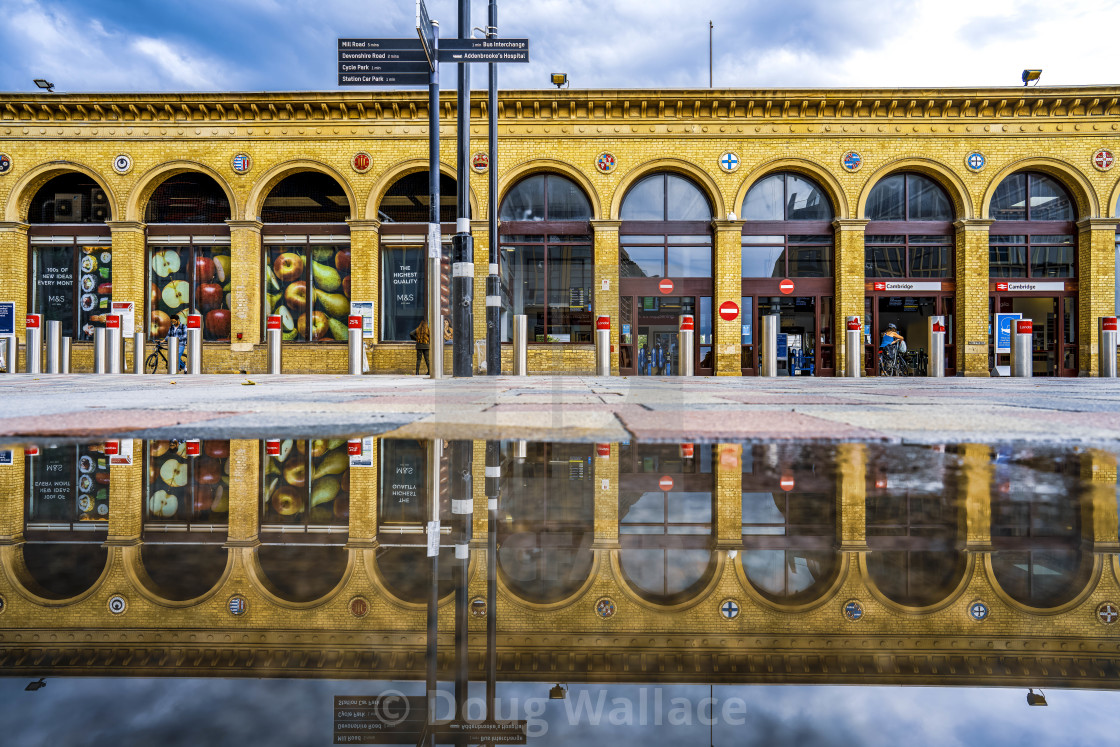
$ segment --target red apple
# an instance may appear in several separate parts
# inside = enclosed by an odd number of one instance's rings
[[[312,314],[312,340],[320,340],[330,336],[329,318],[324,312],[316,310]]]
[[[170,327],[170,317],[164,312],[160,310],[153,310],[151,313],[151,320],[149,328],[149,335],[151,339],[156,340],[165,338]]]
[[[201,283],[208,282],[214,278],[215,274],[214,262],[211,258],[203,256],[197,256],[195,260],[195,283]]]
[[[196,515],[210,510],[213,504],[214,493],[214,489],[210,487],[197,487],[194,494],[193,509]]]
[[[304,497],[301,493],[290,487],[285,486],[277,489],[271,497],[270,502],[273,509],[280,515],[293,515],[303,510],[305,502]]]
[[[287,465],[283,471],[284,480],[290,485],[296,487],[305,487],[307,484],[307,467],[306,462],[300,461]]]
[[[157,307],[159,299],[159,291],[155,283],[150,283],[150,301],[151,307],[154,311]]]
[[[170,442],[166,440],[154,440],[150,442],[149,448],[151,457],[156,458],[160,457],[167,453],[170,449]]]
[[[198,288],[197,298],[198,304],[204,312],[221,307],[224,301],[224,293],[220,285],[212,283],[203,283]]]
[[[229,457],[230,451],[230,440],[208,440],[203,443],[204,453],[208,456],[217,459],[224,459]]]
[[[301,277],[304,270],[304,260],[300,255],[290,252],[286,252],[279,255],[275,260],[273,266],[273,270],[279,280],[283,282],[291,282]]]
[[[351,265],[351,252],[348,250],[340,250],[335,255],[334,261],[336,269],[342,274],[348,273]]]
[[[307,307],[308,300],[307,295],[307,281],[299,280],[289,284],[285,290],[284,295],[284,301],[293,314],[301,314]]]
[[[212,485],[220,482],[222,473],[220,464],[216,459],[208,457],[204,457],[197,460],[195,466],[195,482],[201,485]]]
[[[208,312],[205,317],[206,329],[211,339],[223,340],[230,338],[231,322],[231,315],[229,310],[225,309],[215,309]]]
[[[342,279],[342,289],[344,294],[347,298],[351,297],[351,277],[348,275]]]

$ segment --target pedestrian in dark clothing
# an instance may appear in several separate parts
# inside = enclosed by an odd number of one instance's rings
[[[185,325],[180,324],[178,317],[172,317],[170,329],[167,334],[168,338],[175,337],[179,340],[178,344],[179,354],[178,366],[175,373],[185,370],[185,364],[187,341],[187,331]]]
[[[431,371],[429,355],[430,341],[430,330],[426,320],[422,320],[418,327],[409,334],[416,342],[416,365],[415,372],[418,376],[421,359],[423,359],[426,368],[426,372],[429,376]]]

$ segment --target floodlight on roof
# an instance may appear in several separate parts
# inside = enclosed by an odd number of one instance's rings
[[[1041,76],[1042,70],[1040,69],[1025,69],[1022,73],[1022,81],[1024,85],[1029,85],[1030,81],[1035,81],[1036,85]]]
[[[33,81],[39,89],[44,89],[49,92],[53,92],[53,88],[54,84],[50,82],[45,79],[40,78]]]

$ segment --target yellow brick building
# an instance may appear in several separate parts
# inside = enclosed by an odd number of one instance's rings
[[[594,316],[610,315],[615,372],[672,374],[679,360],[672,338],[681,314],[697,316],[697,372],[749,376],[758,372],[757,327],[762,313],[779,313],[789,352],[783,371],[829,375],[841,370],[848,355],[841,332],[847,315],[864,320],[867,371],[875,372],[877,336],[888,323],[897,323],[914,348],[922,348],[929,315],[947,318],[949,371],[982,377],[1001,362],[988,331],[993,313],[1016,313],[1035,321],[1035,374],[1096,375],[1098,318],[1114,311],[1120,95],[1116,87],[916,90],[708,90],[510,91],[499,96],[497,167],[504,214],[500,238],[506,338],[509,313],[530,315],[530,372],[591,372]],[[426,215],[427,99],[423,92],[1,96],[0,104],[0,301],[13,301],[20,339],[26,312],[62,318],[74,340],[74,371],[92,369],[90,337],[112,301],[134,304],[134,330],[162,333],[161,318],[196,308],[206,315],[205,371],[264,370],[264,316],[285,310],[285,370],[334,373],[345,369],[346,346],[335,344],[350,302],[372,303],[374,322],[370,357],[374,373],[411,372],[415,354],[408,333],[419,318],[423,273],[415,275]],[[469,184],[475,247],[475,340],[485,339],[485,276],[496,257],[487,228],[487,175],[476,169]],[[442,172],[454,191],[454,97],[442,100]],[[470,156],[486,151],[487,115],[484,96],[473,97]],[[454,202],[445,196],[444,237],[450,238]]]

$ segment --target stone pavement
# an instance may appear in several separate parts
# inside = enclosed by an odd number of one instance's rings
[[[146,438],[194,436],[198,438],[345,435],[389,435],[393,437],[613,441],[663,441],[864,440],[927,443],[1019,441],[1086,444],[1113,448],[1120,446],[1120,379],[918,379],[708,378],[482,377],[433,381],[424,377],[297,375],[252,377],[253,385],[243,376],[25,375],[0,375],[0,440],[11,442],[38,437],[104,437],[127,434]]]

